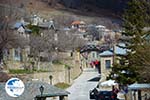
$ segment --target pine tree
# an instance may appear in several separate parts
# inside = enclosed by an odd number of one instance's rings
[[[127,56],[127,61],[128,59],[129,65],[128,63],[129,68],[133,68],[138,74],[139,80],[136,81],[141,82],[149,82],[150,80],[150,78],[148,76],[150,75],[149,71],[150,67],[150,53],[149,48],[150,50],[150,44],[148,44],[146,39],[145,38],[146,35],[150,33],[149,32],[142,29],[146,28],[144,27],[149,27],[150,17],[150,12],[149,14],[150,8],[150,2],[146,0],[132,0],[129,4],[129,8],[124,15],[124,21],[125,35],[132,37],[130,41],[127,41],[127,48],[131,50]]]
[[[121,60],[125,63],[121,65],[120,64],[114,65],[113,69],[111,74],[116,74],[117,76],[115,77],[118,82],[124,84],[130,84],[136,82],[150,82],[150,77],[148,77],[150,74],[149,69],[150,71],[150,45],[147,40],[146,37],[149,36],[150,32],[150,31],[146,30],[144,30],[145,27],[149,27],[150,17],[150,2],[146,0],[132,0],[128,3],[128,7],[123,16],[124,26],[124,30],[126,31],[122,34],[130,38],[128,40],[124,40],[125,45],[126,43],[126,48],[128,51],[127,55],[123,57],[121,57]],[[150,39],[149,37],[148,41]]]

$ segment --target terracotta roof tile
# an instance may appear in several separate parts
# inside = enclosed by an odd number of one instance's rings
[[[72,24],[73,25],[85,24],[85,22],[83,21],[73,21]]]

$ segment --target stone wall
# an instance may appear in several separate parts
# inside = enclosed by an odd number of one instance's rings
[[[69,84],[73,83],[73,80],[79,76],[81,72],[79,65],[77,62],[73,62],[75,63],[71,65],[75,65],[72,67],[71,66],[70,73],[68,69],[63,66],[65,65],[53,65],[55,66],[51,67],[52,71],[48,72],[40,72],[32,74],[33,79],[31,80],[38,80],[43,81],[49,83],[50,83],[49,75],[50,76],[51,74],[53,78],[52,79],[52,84],[55,84],[60,82],[69,83]],[[70,75],[70,79],[69,77]]]
[[[80,60],[78,52],[75,52],[72,57],[70,57],[69,53],[63,53],[62,55],[63,59],[62,62],[64,63],[57,64],[53,64],[50,62],[40,62],[40,68],[39,72],[35,72],[32,74],[18,74],[14,75],[14,73],[12,76],[18,77],[25,81],[38,80],[45,82],[50,83],[49,75],[50,76],[51,74],[53,78],[52,79],[52,83],[55,84],[60,82],[69,83],[73,83],[73,80],[79,76],[81,72],[80,65]],[[19,62],[15,61],[7,61],[8,65],[8,68],[11,69],[23,69],[24,63]],[[69,70],[65,67],[65,63],[66,64],[72,68]],[[25,64],[28,66],[29,66],[29,64]]]
[[[53,85],[54,84],[61,82],[70,83],[70,84],[74,82],[72,81],[79,76],[81,72],[80,65],[80,60],[78,52],[74,52],[73,57],[69,57],[69,55],[70,54],[66,53],[67,58],[65,58],[65,55],[63,61],[63,62],[64,64],[55,64],[51,64],[51,66],[49,66],[50,70],[50,72],[36,73],[33,74],[33,78],[36,80],[37,79],[45,82],[50,83],[50,81],[49,76],[51,75],[53,76],[52,81]],[[65,65],[63,65],[66,64],[72,68],[69,71],[66,67],[65,69]],[[66,54],[62,54],[64,55]],[[70,79],[69,77],[70,75]]]

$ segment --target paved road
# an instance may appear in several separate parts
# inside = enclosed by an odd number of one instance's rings
[[[68,99],[69,100],[90,100],[89,97],[89,91],[95,87],[96,87],[96,86],[98,82],[99,81],[95,81],[93,80],[98,80],[99,75],[97,71],[94,70],[96,69],[89,68],[88,69],[84,69],[83,73],[75,80],[73,85],[66,90],[71,93],[69,94]],[[91,80],[92,78],[92,82]]]

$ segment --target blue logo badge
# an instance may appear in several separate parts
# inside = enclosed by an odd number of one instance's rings
[[[23,93],[25,88],[24,84],[20,79],[16,78],[12,78],[8,80],[5,85],[5,89],[8,95],[12,97],[18,97]]]

